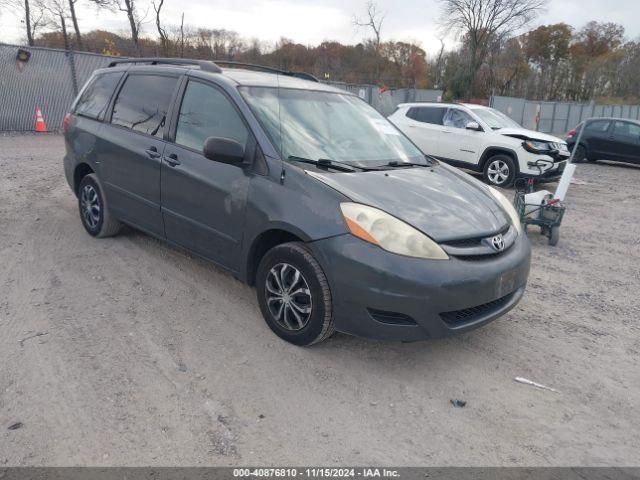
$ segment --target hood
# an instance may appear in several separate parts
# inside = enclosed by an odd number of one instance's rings
[[[536,140],[557,143],[566,143],[565,141],[557,137],[543,133],[535,131],[522,128],[503,128],[494,132],[496,133],[521,139]]]
[[[328,173],[313,171],[307,173],[338,191],[353,201],[378,208],[402,220],[423,232],[438,242],[469,238],[489,236],[504,228],[508,223],[507,217],[484,185],[467,174],[455,171],[453,168],[440,164],[430,168],[417,167],[353,173]]]

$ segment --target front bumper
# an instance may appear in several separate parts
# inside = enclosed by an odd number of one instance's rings
[[[530,244],[525,235],[520,235],[515,244],[502,254],[482,260],[463,260],[453,257],[449,260],[422,260],[390,253],[347,234],[310,243],[328,278],[334,305],[334,319],[337,330],[357,336],[389,340],[412,341],[443,337],[479,327],[504,314],[516,305],[524,292],[530,266]]]
[[[570,153],[566,152],[558,152],[552,155],[536,154],[529,152],[522,148],[518,155],[519,163],[519,169],[518,178],[524,178],[533,177],[542,181],[549,181],[559,178],[564,170],[568,161]]]
[[[536,174],[520,172],[517,176],[519,178],[528,178],[533,177],[538,182],[548,182],[556,180],[560,178],[566,167],[568,160],[564,160],[560,161],[556,161],[552,167],[540,173],[538,169]]]

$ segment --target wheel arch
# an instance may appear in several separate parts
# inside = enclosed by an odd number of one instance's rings
[[[90,174],[95,173],[95,170],[87,163],[83,162],[78,164],[74,169],[73,176],[73,190],[77,197],[79,188],[81,182],[84,177]]]
[[[253,286],[255,283],[258,266],[263,257],[269,250],[278,245],[290,242],[307,242],[311,239],[297,228],[289,225],[279,225],[274,225],[255,236],[248,250],[246,257],[245,280],[247,284]]]
[[[498,154],[504,154],[509,156],[513,159],[516,170],[516,174],[520,173],[520,168],[517,153],[513,150],[509,148],[503,147],[495,147],[491,146],[486,148],[482,155],[479,163],[480,171],[483,171],[487,161],[492,157]]]

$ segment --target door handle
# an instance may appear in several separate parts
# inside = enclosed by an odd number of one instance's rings
[[[145,150],[145,153],[151,158],[159,158],[161,155],[155,146],[153,146],[148,149]]]
[[[176,154],[171,154],[169,155],[164,157],[165,162],[169,165],[173,167],[174,167],[181,164]]]

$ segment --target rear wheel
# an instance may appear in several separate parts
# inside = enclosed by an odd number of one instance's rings
[[[331,295],[327,279],[321,267],[304,243],[292,242],[279,245],[267,252],[261,261],[257,271],[256,286],[259,305],[265,321],[275,334],[287,341],[296,345],[305,346],[320,342],[328,338],[334,333],[333,310]]]
[[[121,223],[111,215],[106,202],[102,188],[95,174],[88,174],[81,180],[78,191],[78,202],[80,215],[83,226],[90,235],[101,238],[116,235],[121,229]]]
[[[486,161],[483,171],[483,176],[486,182],[492,185],[500,187],[509,187],[514,183],[516,172],[515,164],[512,158],[505,154],[499,154],[493,156]]]

